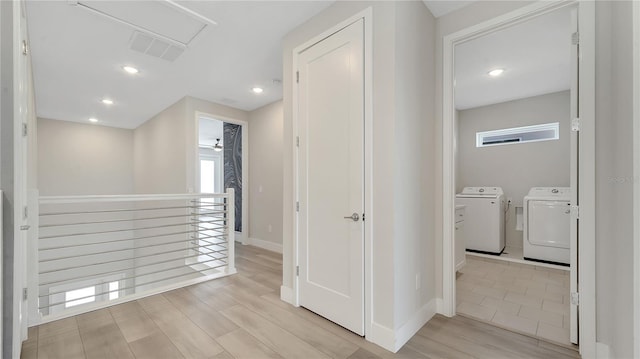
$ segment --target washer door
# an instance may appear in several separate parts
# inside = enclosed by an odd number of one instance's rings
[[[553,201],[531,200],[528,203],[528,215],[529,219],[527,240],[533,245],[563,248],[569,248],[570,244],[570,203],[567,201]]]

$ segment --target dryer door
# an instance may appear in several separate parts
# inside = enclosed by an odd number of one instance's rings
[[[530,200],[528,203],[528,214],[529,218],[528,233],[528,241],[533,245],[563,248],[569,248],[570,244],[570,225],[571,221],[570,204],[568,201],[548,201]]]

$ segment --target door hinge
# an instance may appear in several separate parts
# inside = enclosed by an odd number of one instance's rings
[[[578,45],[579,43],[580,35],[579,37],[579,32],[573,32],[571,40],[573,45]]]
[[[296,212],[299,212],[299,207],[300,209],[299,203],[300,202],[296,202]]]
[[[24,56],[28,55],[28,45],[26,40],[23,40],[22,43],[22,53]]]
[[[296,147],[299,147],[300,145],[300,140],[299,136],[296,136]]]
[[[23,219],[27,219],[28,217],[28,207],[26,206],[24,206],[23,211]]]
[[[571,130],[575,132],[579,132],[581,127],[581,123],[580,118],[573,118],[571,122]]]
[[[296,83],[299,83],[299,71],[296,71]]]
[[[299,266],[296,266],[296,276],[299,276]]]
[[[23,288],[22,291],[22,300],[25,301],[28,299],[28,292],[27,288]]]
[[[26,123],[22,123],[22,136],[25,137],[28,135],[28,125]]]
[[[363,213],[362,216],[362,221],[365,221],[365,213]]]
[[[572,205],[571,208],[571,213],[574,218],[578,219],[580,218],[579,213],[579,206],[575,205]]]
[[[573,305],[579,305],[580,299],[580,297],[579,292],[572,292],[570,295],[570,303]]]

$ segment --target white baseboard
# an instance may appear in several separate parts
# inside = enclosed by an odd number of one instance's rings
[[[607,359],[612,358],[611,350],[610,349],[609,345],[600,342],[596,342],[596,358],[599,359]]]
[[[371,322],[371,332],[365,335],[365,339],[387,350],[392,352],[396,352],[394,342],[394,331],[387,327],[379,324],[375,322]]]
[[[280,288],[280,298],[281,300],[290,304],[295,305],[294,300],[294,296],[293,289],[288,287],[282,286]]]
[[[395,331],[378,323],[372,322],[371,331],[366,337],[367,340],[376,344],[394,353],[400,350],[404,344],[410,340],[417,332],[425,324],[436,314],[437,300],[438,299],[434,298],[426,304],[405,323]]]
[[[394,353],[401,349],[403,345],[407,342],[436,314],[437,300],[435,297],[426,304],[406,322],[406,323],[396,330],[395,339],[395,348]]]
[[[275,243],[268,241],[263,240],[256,238],[248,238],[247,240],[243,242],[243,244],[248,245],[252,245],[260,248],[279,253],[283,253],[282,244]]]

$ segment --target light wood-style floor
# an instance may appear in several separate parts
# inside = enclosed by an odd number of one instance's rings
[[[279,300],[282,260],[280,255],[250,246],[238,245],[237,250],[237,266],[239,274],[203,283],[35,327],[29,329],[29,340],[24,343],[22,358],[252,358],[351,358],[410,358],[415,359],[444,358],[579,358],[577,352],[462,317],[448,318],[437,315],[427,324],[395,355],[303,308],[296,308]]]

